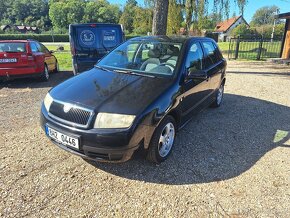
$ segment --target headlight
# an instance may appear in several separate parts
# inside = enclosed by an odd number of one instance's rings
[[[53,99],[49,93],[47,93],[47,95],[45,97],[43,103],[44,101],[44,105],[47,111],[49,111],[49,109],[53,101]]]
[[[117,114],[107,113],[98,113],[97,117],[95,121],[94,128],[127,128],[131,126],[135,118],[135,116],[133,115]]]

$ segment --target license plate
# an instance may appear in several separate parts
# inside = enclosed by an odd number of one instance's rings
[[[63,144],[63,145],[72,147],[76,149],[79,149],[79,139],[74,137],[69,136],[51,128],[47,126],[46,127],[46,134],[51,138],[57,142]]]
[[[16,63],[17,61],[17,59],[15,58],[7,58],[5,59],[0,59],[0,63]]]

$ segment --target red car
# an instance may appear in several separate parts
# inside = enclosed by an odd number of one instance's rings
[[[10,78],[35,77],[39,77],[43,81],[47,81],[49,78],[49,72],[58,72],[58,63],[56,57],[52,55],[52,51],[50,51],[42,44],[36,41],[32,40],[0,40],[0,80],[6,80]]]

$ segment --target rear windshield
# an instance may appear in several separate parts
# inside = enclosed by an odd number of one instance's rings
[[[25,43],[11,42],[0,42],[0,52],[26,52],[26,45]]]

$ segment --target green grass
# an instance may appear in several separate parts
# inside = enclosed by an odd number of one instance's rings
[[[56,51],[58,47],[59,45],[60,47],[60,45],[64,47],[64,53],[65,51],[68,52],[70,51],[70,47],[69,43],[63,43],[59,42],[61,43],[43,43],[48,49],[49,50]]]
[[[70,52],[55,52],[54,54],[58,61],[60,70],[63,71],[71,71],[72,69],[72,57]]]
[[[54,51],[53,55],[57,58],[59,65],[60,70],[63,71],[71,71],[72,69],[72,58],[70,50],[70,46],[69,43],[64,43],[58,42],[60,43],[43,43],[48,49]],[[60,46],[61,44],[64,48],[64,51],[57,51],[58,46]]]
[[[223,53],[228,51],[229,47],[229,42],[219,42],[218,45],[220,49]]]
[[[242,41],[239,45],[239,52],[238,59],[243,59],[256,60],[258,55],[258,51],[260,44],[260,42],[246,42]],[[262,48],[261,59],[278,57],[280,52],[280,50],[281,42],[277,41],[275,42],[263,42]],[[228,56],[229,44],[229,42],[219,42],[218,44],[224,55],[226,57]],[[233,43],[231,47],[231,55],[230,55],[233,59],[235,51],[236,47],[236,43]]]

